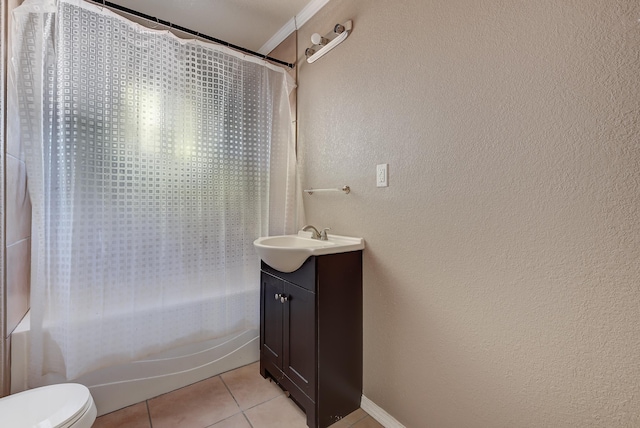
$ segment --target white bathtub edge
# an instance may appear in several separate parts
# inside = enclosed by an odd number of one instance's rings
[[[98,416],[126,407],[205,379],[255,362],[259,360],[259,332],[255,330],[249,330],[231,335],[229,339],[222,338],[216,341],[216,345],[211,348],[193,353],[195,365],[198,358],[202,363],[201,355],[205,352],[210,356],[210,360],[203,364],[181,370],[170,369],[160,374],[154,373],[155,370],[140,370],[136,372],[143,377],[135,379],[118,379],[118,376],[103,376],[101,381],[97,382],[89,377],[83,380],[81,376],[76,382],[85,384],[90,390],[98,411]],[[28,369],[30,313],[29,311],[11,336],[11,394],[28,390]],[[150,367],[164,363],[165,358],[158,360],[145,360],[136,362]],[[190,353],[176,359],[190,358]]]
[[[255,362],[259,360],[259,336],[240,348],[207,364],[180,372],[154,377],[94,386],[88,386],[98,409],[98,416],[120,409],[211,377]]]

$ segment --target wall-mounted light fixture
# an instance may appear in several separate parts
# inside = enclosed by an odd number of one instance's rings
[[[306,49],[305,53],[308,63],[313,63],[323,56],[347,38],[352,28],[352,21],[349,20],[343,24],[336,24],[332,32],[324,36],[317,33],[314,33],[311,37],[312,46]]]

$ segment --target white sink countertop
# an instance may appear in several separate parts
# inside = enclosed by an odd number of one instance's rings
[[[364,249],[364,239],[330,234],[327,235],[328,240],[311,239],[311,232],[306,232],[300,231],[295,235],[286,235],[262,237],[255,240],[254,245],[261,259],[270,266],[279,271],[284,272],[292,272],[296,270],[311,256],[323,255],[340,253]]]

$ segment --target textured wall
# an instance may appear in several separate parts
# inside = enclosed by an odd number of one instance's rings
[[[364,237],[367,244],[364,263],[365,315],[364,394],[408,427],[631,427],[640,425],[640,3],[636,0],[483,0],[427,1],[352,0],[331,2],[299,31],[299,149],[304,169],[303,187],[351,186],[353,193],[304,196],[308,220],[318,227],[332,227],[334,233]],[[311,66],[302,61],[312,32],[328,33],[335,23],[353,18],[354,32],[343,44]],[[390,163],[390,188],[375,188],[375,164]]]

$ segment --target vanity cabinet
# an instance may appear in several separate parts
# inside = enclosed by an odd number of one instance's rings
[[[263,262],[261,266],[261,308],[260,371],[262,376],[275,380],[306,413],[308,426],[312,428],[324,428],[334,423],[360,407],[362,391],[362,250],[350,252],[310,257],[298,270],[290,273],[279,272]]]

